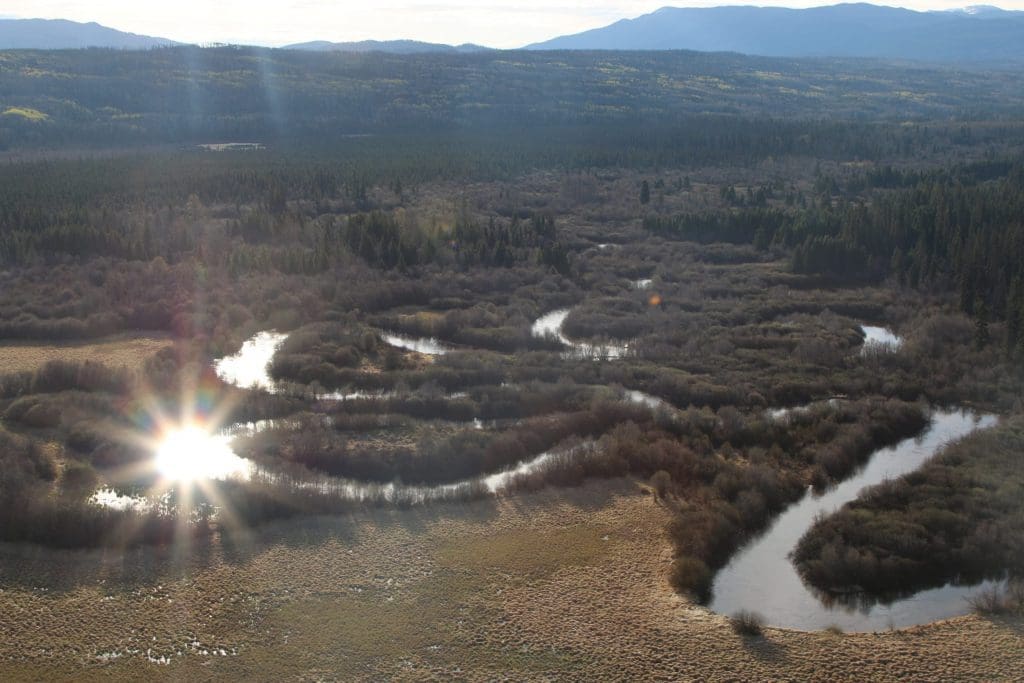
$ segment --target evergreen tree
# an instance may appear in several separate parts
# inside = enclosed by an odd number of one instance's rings
[[[987,346],[990,341],[990,337],[988,317],[988,308],[984,300],[979,300],[975,307],[977,316],[975,326],[975,345],[979,350]]]

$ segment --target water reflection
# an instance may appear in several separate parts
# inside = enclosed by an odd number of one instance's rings
[[[815,410],[828,410],[837,407],[840,403],[841,399],[835,398],[825,400],[791,407],[766,409],[765,414],[767,418],[775,422],[788,423],[795,416],[808,414]]]
[[[153,464],[156,471],[163,481],[176,485],[232,478],[244,480],[252,468],[249,462],[235,454],[231,447],[232,436],[223,434],[212,434],[198,424],[185,424],[169,430],[163,434],[154,453]]]
[[[430,338],[416,338],[408,337],[391,333],[382,333],[382,337],[386,343],[394,347],[429,355],[443,355],[454,350],[453,348],[443,344],[436,339]]]
[[[316,397],[322,400],[342,401],[368,400],[383,400],[392,398],[397,396],[398,392],[391,390],[381,390],[371,391],[358,390],[354,391],[339,391],[323,393]]]
[[[238,353],[217,360],[214,364],[215,373],[225,382],[241,388],[260,388],[273,392],[275,384],[269,374],[269,367],[274,354],[288,336],[271,330],[259,333],[243,343]]]
[[[585,342],[578,342],[566,337],[562,330],[564,323],[571,309],[558,309],[542,316],[535,321],[531,329],[533,336],[540,338],[553,338],[571,349],[562,356],[569,358],[615,359],[625,356],[629,351],[629,344],[593,344]]]
[[[488,475],[437,485],[407,485],[394,482],[367,482],[315,473],[307,470],[273,471],[260,467],[254,467],[252,476],[253,480],[299,490],[306,490],[348,501],[364,503],[383,503],[399,505],[416,505],[449,500],[460,501],[498,494],[508,487],[516,478],[529,475],[560,460],[579,457],[590,444],[583,446],[550,450],[502,471]]]
[[[549,451],[519,463],[504,471],[461,481],[433,486],[414,486],[391,483],[365,482],[319,474],[301,467],[270,469],[238,456],[231,445],[237,438],[255,436],[267,430],[296,428],[299,424],[294,418],[234,423],[212,433],[197,423],[184,423],[165,430],[155,443],[152,466],[164,488],[191,488],[195,485],[207,492],[213,491],[210,482],[233,480],[315,492],[357,502],[384,502],[396,504],[417,504],[434,501],[459,500],[501,492],[516,477],[528,475],[559,457],[573,457],[575,450]],[[274,354],[288,336],[274,332],[262,332],[243,343],[238,353],[218,360],[213,365],[222,381],[244,388],[259,388],[274,392],[275,385],[268,372]],[[154,497],[125,495],[104,487],[92,495],[92,503],[114,509],[151,510],[154,505]],[[397,396],[397,391],[326,392],[316,398],[336,401],[388,399]],[[446,349],[433,340],[412,340],[384,334],[388,342],[425,353],[442,352]],[[493,427],[494,423],[475,418],[465,426],[477,430]],[[439,393],[438,397],[450,400],[467,397],[465,391],[447,394]],[[166,495],[161,506],[169,505]]]
[[[782,513],[765,533],[735,555],[716,577],[711,609],[724,614],[732,614],[742,609],[754,610],[764,615],[768,623],[775,626],[811,630],[822,629],[834,624],[848,631],[880,630],[929,622],[967,613],[969,608],[966,598],[982,588],[949,585],[885,603],[864,595],[825,602],[803,582],[789,558],[790,552],[819,515],[826,515],[855,498],[863,488],[914,471],[948,442],[995,423],[994,416],[977,417],[970,413],[936,411],[929,429],[918,438],[905,440],[895,446],[878,450],[860,472],[819,497],[810,493]]]
[[[276,384],[269,374],[270,365],[274,355],[287,338],[287,334],[270,331],[264,331],[257,334],[242,344],[240,350],[235,354],[224,357],[214,362],[214,368],[218,377],[225,382],[240,388],[262,389],[272,393],[277,390]],[[415,338],[389,333],[382,333],[382,339],[391,346],[429,355],[442,355],[454,350],[435,339]],[[353,392],[335,392],[323,394],[320,398],[334,400],[351,400],[361,398],[387,398],[395,392],[380,391],[376,392],[355,391]]]
[[[93,504],[103,507],[119,511],[132,510],[141,512],[151,509],[153,502],[144,496],[119,493],[113,489],[108,487],[98,489],[88,500]]]
[[[231,459],[244,464],[240,467],[220,470],[215,480],[233,479],[301,491],[309,491],[334,497],[343,501],[412,505],[449,500],[461,501],[500,493],[517,477],[529,475],[560,457],[573,457],[574,449],[548,451],[503,471],[489,475],[438,485],[405,485],[395,482],[382,483],[361,481],[321,474],[300,468],[274,470],[242,459],[226,446]],[[169,493],[156,501],[146,496],[123,494],[104,486],[89,499],[94,504],[117,510],[149,511],[156,505],[169,507]],[[164,475],[190,484],[197,481],[198,473],[183,466],[175,466]]]
[[[668,409],[672,409],[672,405],[660,398],[647,393],[635,390],[623,390],[623,396],[626,401],[643,405],[653,410]]]
[[[876,351],[894,351],[902,347],[903,339],[887,328],[872,326],[862,326],[861,327],[865,337],[861,352],[862,355]]]
[[[810,588],[824,605],[830,609],[840,609],[850,613],[869,615],[881,606],[887,608],[910,605],[922,618],[914,623],[927,623],[969,612],[970,605],[969,598],[986,590],[1005,587],[1006,579],[976,579],[972,581],[953,582],[937,587],[916,591],[899,591],[877,595],[860,592],[837,594],[827,594]],[[899,625],[893,620],[893,625]]]
[[[785,511],[763,536],[737,554],[715,579],[713,610],[728,614],[747,608],[763,613],[772,625],[804,629],[820,629],[835,624],[846,630],[877,630],[933,621],[968,612],[966,597],[992,582],[973,588],[951,585],[925,591],[884,604],[865,596],[845,596],[824,601],[803,583],[787,556],[818,514],[827,514],[856,496],[863,487],[916,469],[946,442],[995,423],[993,417],[976,418],[964,412],[936,412],[931,428],[922,436],[877,452],[861,472],[820,497],[809,494]],[[188,426],[169,436],[157,455],[158,467],[166,479],[191,482],[198,478],[242,480],[313,491],[351,501],[414,504],[447,500],[462,500],[499,493],[516,479],[574,458],[585,457],[590,445],[547,451],[505,470],[477,478],[434,486],[410,486],[397,483],[369,483],[322,475],[304,469],[270,470],[239,457],[230,446],[235,438],[254,435],[266,429],[295,426],[287,419],[233,424],[212,435],[188,430]],[[287,335],[264,331],[243,344],[238,354],[216,361],[216,372],[224,381],[242,387],[260,387],[273,392],[275,386],[268,373],[270,362]],[[614,358],[626,353],[627,345],[603,347],[571,341],[561,331],[570,309],[559,309],[539,318],[532,327],[533,335],[555,338],[572,349],[568,354]],[[168,497],[154,499],[121,494],[105,487],[94,494],[93,503],[120,510],[145,510],[167,505]],[[410,340],[386,334],[389,343],[425,353],[442,353],[449,350],[433,340]],[[393,391],[324,393],[321,399],[346,400],[391,398]],[[642,392],[626,390],[623,398],[655,409],[672,408],[663,400]],[[864,327],[869,342],[900,343],[899,338],[882,328]],[[786,419],[813,406],[768,411],[772,419]],[[484,425],[477,419],[471,425],[479,430]],[[208,460],[216,466],[204,472]]]
[[[229,441],[237,437],[249,437],[271,429],[294,428],[299,424],[297,420],[281,419],[265,419],[263,420],[234,423],[222,429],[218,432],[218,436],[223,437],[227,437]]]

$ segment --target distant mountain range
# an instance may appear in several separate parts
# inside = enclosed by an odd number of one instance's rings
[[[708,8],[664,8],[636,18],[618,21],[609,26],[526,46],[530,50],[689,50],[783,57],[862,57],[940,62],[1007,63],[1024,64],[1024,13],[985,6],[970,7],[959,10],[923,12],[860,3],[801,9],[743,6],[724,6]],[[0,49],[50,49],[95,47],[139,49],[181,44],[167,39],[127,33],[92,23],[84,24],[64,20],[0,19]],[[383,52],[401,54],[445,53],[475,53],[490,49],[473,43],[455,46],[409,40],[377,41],[370,40],[357,42],[310,41],[288,45],[286,49],[310,51]]]
[[[123,49],[143,49],[181,44],[164,38],[139,35],[120,31],[94,23],[80,23],[66,20],[24,19],[2,19],[0,23],[0,49],[71,49],[93,47],[99,47]]]
[[[682,49],[786,57],[864,57],[919,60],[938,62],[991,62],[1024,60],[1024,12],[1013,12],[983,5],[954,11],[923,12],[859,3],[804,9],[740,6],[724,6],[709,8],[664,8],[637,18],[618,21],[609,26],[530,45],[526,49],[553,50],[659,50]]]
[[[145,49],[183,44],[167,39],[128,33],[93,23],[82,23],[65,20],[23,19],[0,19],[0,49],[72,49],[92,47],[123,49]],[[309,51],[384,52],[398,54],[439,53],[473,53],[491,49],[479,45],[467,44],[455,46],[410,40],[396,40],[386,41],[367,40],[355,42],[310,41],[288,45],[283,48]]]
[[[466,44],[455,46],[409,40],[399,40],[385,41],[368,40],[356,42],[340,42],[318,41],[299,43],[285,46],[284,49],[291,49],[313,51],[380,52],[400,54],[435,53],[471,53],[489,50],[489,48],[473,44]]]

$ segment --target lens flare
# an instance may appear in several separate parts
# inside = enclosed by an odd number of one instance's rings
[[[249,472],[248,462],[235,454],[230,447],[230,436],[212,434],[197,423],[168,429],[156,446],[154,457],[154,466],[158,474],[166,481],[178,484],[186,484],[206,480],[221,480],[233,477],[242,477]]]
[[[177,552],[188,553],[196,533],[203,529],[242,535],[247,534],[247,524],[235,512],[232,500],[239,486],[251,481],[257,472],[256,466],[232,450],[234,435],[221,428],[230,420],[241,394],[224,386],[211,365],[184,364],[186,368],[179,378],[177,396],[144,384],[139,384],[131,398],[121,406],[122,419],[110,422],[111,439],[119,443],[127,456],[123,464],[105,471],[103,485],[92,498],[97,505],[141,513],[123,520],[117,534],[128,543],[138,534],[150,533],[143,527],[155,517],[174,519],[173,544]]]

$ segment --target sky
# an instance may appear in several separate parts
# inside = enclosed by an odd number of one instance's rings
[[[178,0],[174,2],[143,0],[0,0],[0,16],[20,18],[61,18],[84,22],[94,21],[116,29],[192,43],[238,43],[275,46],[312,40],[347,41],[370,39],[388,40],[405,38],[451,44],[470,42],[498,48],[513,48],[559,36],[604,26],[622,18],[632,18],[667,5],[696,7],[726,4],[756,4],[766,6],[805,7],[832,4],[832,0],[793,0],[752,2],[713,0],[598,0],[592,3],[563,0],[392,0],[351,2],[346,0]],[[957,8],[985,0],[906,0],[893,2],[874,2],[920,10]],[[995,4],[1005,9],[1024,10],[1024,0],[1003,0]]]

